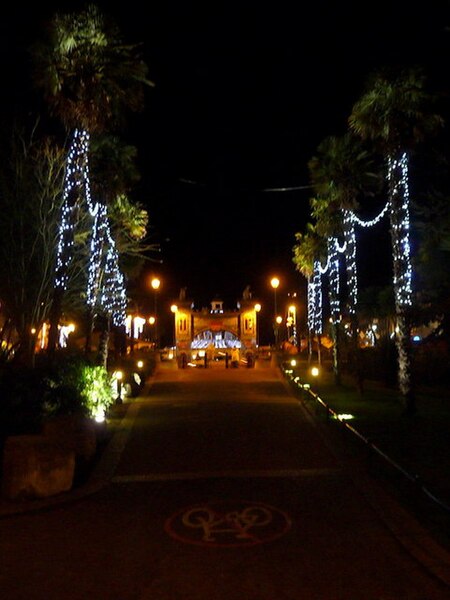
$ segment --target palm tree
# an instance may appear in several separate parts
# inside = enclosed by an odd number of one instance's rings
[[[49,24],[46,39],[35,46],[35,84],[41,90],[53,114],[60,119],[69,131],[79,128],[92,132],[104,131],[124,124],[124,110],[139,111],[144,107],[144,87],[155,85],[147,78],[148,68],[142,57],[141,46],[136,44],[125,44],[116,25],[102,14],[95,4],[91,4],[81,13],[56,14]]]
[[[413,413],[416,409],[411,377],[411,360],[409,314],[412,303],[412,272],[409,239],[409,152],[428,135],[435,132],[443,123],[442,118],[432,110],[432,98],[425,88],[425,77],[418,69],[407,69],[397,72],[379,71],[369,79],[367,90],[353,107],[349,120],[350,129],[364,140],[373,142],[386,159],[388,191],[390,206],[390,227],[393,257],[393,278],[397,324],[396,344],[398,357],[398,379],[400,391],[407,413]]]
[[[89,133],[100,132],[123,124],[125,110],[137,111],[143,108],[145,87],[154,85],[147,78],[148,69],[142,58],[140,46],[125,44],[115,24],[105,18],[93,3],[80,13],[56,14],[49,24],[46,39],[34,49],[36,86],[41,89],[53,115],[57,117],[73,135],[66,172],[64,204],[59,237],[49,347],[50,351],[56,347],[57,328],[62,308],[62,300],[67,283],[74,229],[79,211],[86,202],[93,218],[99,208],[91,202],[90,195],[88,155],[89,151]]]
[[[354,212],[359,208],[361,199],[365,196],[372,195],[380,179],[375,169],[372,156],[360,141],[350,132],[341,137],[331,136],[323,140],[317,149],[317,153],[308,163],[312,186],[318,197],[311,200],[312,215],[315,219],[322,234],[331,239],[329,256],[335,256],[330,264],[330,279],[337,282],[338,275],[335,264],[337,260],[336,245],[337,237],[343,236],[348,290],[347,309],[350,317],[353,351],[357,381],[362,382],[360,368],[358,346],[356,237],[355,232]],[[332,297],[331,302],[338,314],[332,315],[334,343],[334,365],[336,378],[339,382],[339,328],[340,314],[338,298]],[[336,296],[335,286],[330,286],[330,293]]]
[[[333,347],[332,353],[333,359],[333,371],[336,384],[340,386],[341,376],[341,352],[340,335],[339,326],[341,317],[340,298],[339,248],[337,236],[340,225],[340,214],[326,198],[315,197],[310,200],[310,204],[312,208],[312,213],[315,219],[315,232],[319,237],[326,248],[326,267],[323,269],[320,261],[314,261],[314,276],[316,282],[313,289],[317,295],[316,287],[320,284],[322,272],[327,272],[329,281],[328,290]]]
[[[321,363],[321,344],[322,324],[321,301],[320,270],[319,272],[320,259],[323,258],[325,252],[323,240],[317,233],[314,225],[308,222],[305,233],[296,233],[295,236],[297,243],[293,248],[293,256],[292,260],[296,269],[307,279],[308,287],[308,317],[307,321],[308,329],[308,360],[311,361],[312,355],[313,337],[317,334],[318,356],[318,362]]]

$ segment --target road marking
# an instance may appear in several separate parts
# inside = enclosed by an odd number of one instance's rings
[[[251,546],[271,541],[285,534],[291,527],[292,523],[290,518],[285,512],[261,502],[250,501],[225,501],[221,500],[183,508],[175,513],[166,520],[164,528],[166,533],[178,541],[195,545],[223,547]]]
[[[177,481],[203,479],[228,478],[232,479],[239,478],[293,478],[314,477],[327,476],[341,472],[339,468],[324,468],[320,469],[293,469],[279,470],[229,470],[217,471],[195,472],[161,473],[118,475],[111,478],[113,483],[130,483],[168,481]]]

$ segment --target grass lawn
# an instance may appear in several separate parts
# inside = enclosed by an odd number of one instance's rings
[[[323,365],[318,376],[312,378],[307,362],[303,361],[292,367],[291,378],[298,377],[298,384],[292,384],[306,400],[306,405],[319,420],[327,421],[327,411],[311,394],[302,394],[300,384],[309,383],[311,388],[334,413],[353,416],[346,423],[393,461],[401,470],[396,469],[376,453],[371,453],[375,458],[371,464],[375,466],[375,472],[396,489],[402,497],[430,527],[436,529],[450,547],[450,509],[450,472],[450,393],[448,389],[420,388],[416,390],[417,412],[413,415],[406,415],[398,391],[374,381],[365,381],[363,394],[359,393],[351,377],[344,375],[340,386],[336,386],[330,364]],[[367,445],[350,431],[346,431],[353,452],[367,454]],[[402,471],[406,472],[443,504],[444,508],[423,493],[416,494],[413,484]],[[330,417],[328,423],[332,430],[345,428],[342,422]]]

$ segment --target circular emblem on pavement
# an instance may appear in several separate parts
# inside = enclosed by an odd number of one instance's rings
[[[278,509],[263,503],[248,501],[219,501],[182,508],[165,521],[165,531],[172,537],[185,543],[207,546],[231,547],[240,546],[249,546],[269,542],[285,534],[291,528],[291,521],[287,514]]]

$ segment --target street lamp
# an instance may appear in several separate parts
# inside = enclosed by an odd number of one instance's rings
[[[158,325],[157,302],[157,293],[160,287],[161,283],[161,282],[157,277],[153,277],[151,281],[151,287],[153,288],[154,292],[154,303],[155,325],[155,350],[158,346]]]
[[[316,383],[315,387],[316,389],[316,393],[319,394],[318,383],[317,384],[320,373],[320,369],[319,368],[314,366],[314,367],[311,368],[311,375],[313,379]]]
[[[277,288],[279,287],[280,281],[277,277],[273,277],[270,282],[271,285],[274,291],[274,328],[275,346],[276,350],[278,347],[278,325],[276,321],[277,315]]]

